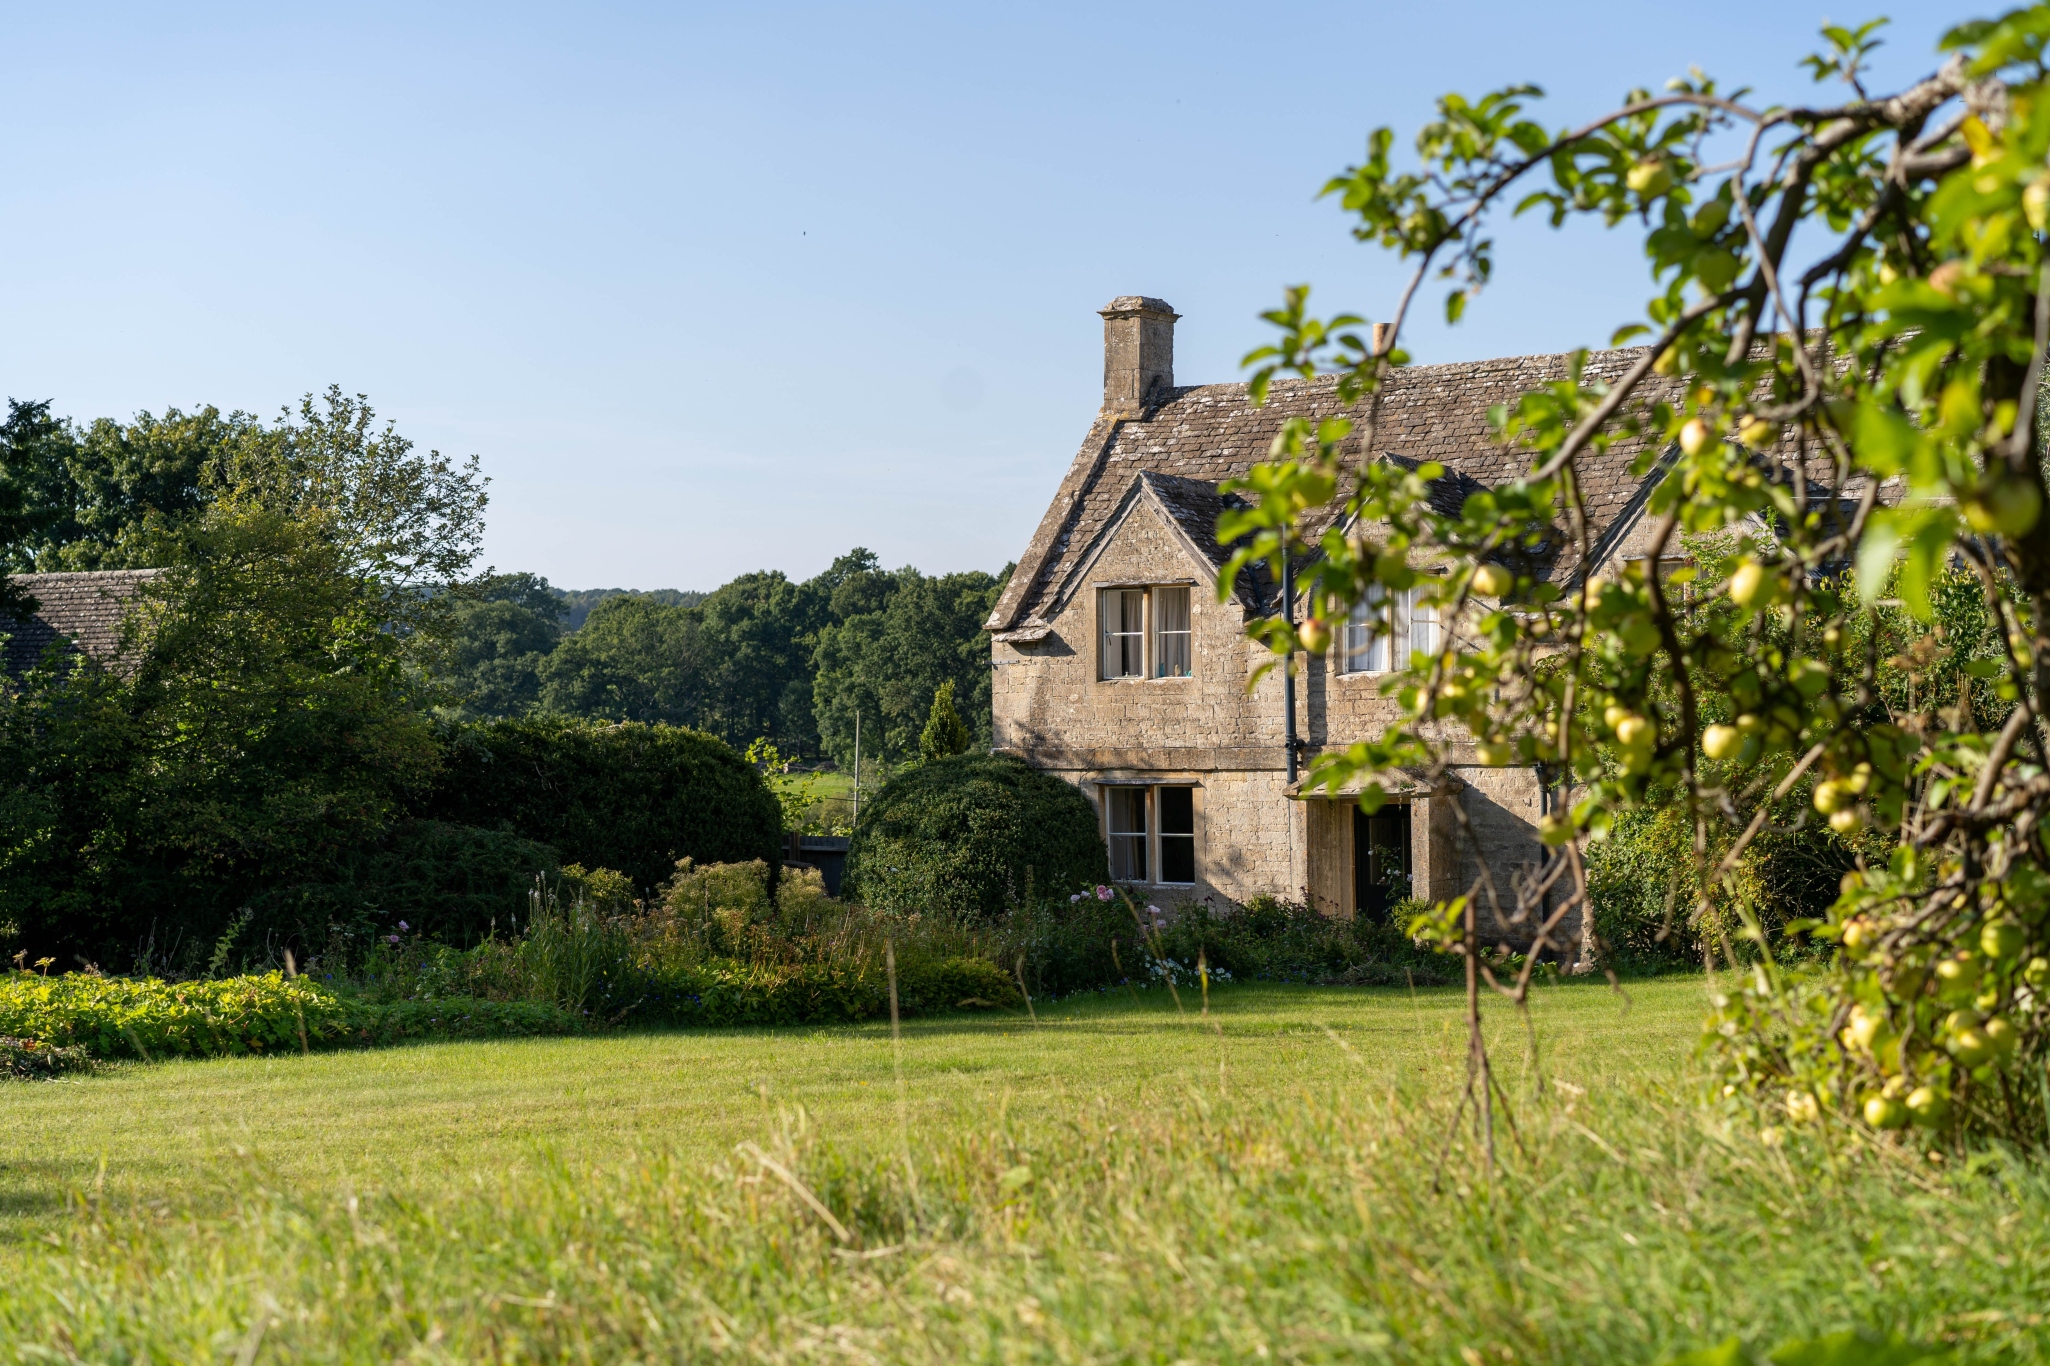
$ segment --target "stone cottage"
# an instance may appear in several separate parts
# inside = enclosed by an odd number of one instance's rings
[[[1077,784],[1098,809],[1115,876],[1154,897],[1243,900],[1262,893],[1304,899],[1330,915],[1381,914],[1405,892],[1436,899],[1465,892],[1478,876],[1477,843],[1503,891],[1546,857],[1535,827],[1552,795],[1532,768],[1489,768],[1455,749],[1452,780],[1434,794],[1414,787],[1370,817],[1350,798],[1304,792],[1292,775],[1318,753],[1379,734],[1398,705],[1378,691],[1392,662],[1433,644],[1442,625],[1404,597],[1359,614],[1325,656],[1298,656],[1292,728],[1280,669],[1246,688],[1268,653],[1244,634],[1249,621],[1281,611],[1278,587],[1264,571],[1239,577],[1227,601],[1215,591],[1228,552],[1215,538],[1222,482],[1265,458],[1277,429],[1291,416],[1319,419],[1341,412],[1332,379],[1277,381],[1257,408],[1242,383],[1176,386],[1173,368],[1174,311],[1160,299],[1126,296],[1105,307],[1104,403],[991,616],[995,747]],[[1456,502],[1527,470],[1527,456],[1490,439],[1488,408],[1567,372],[1567,356],[1538,356],[1399,369],[1384,392],[1375,458],[1440,462],[1449,470],[1432,494]],[[1623,445],[1579,464],[1591,506],[1594,571],[1630,558],[1646,529],[1641,509],[1656,478],[1634,479],[1627,468],[1642,446]],[[1612,350],[1590,358],[1590,377],[1618,375],[1642,353]],[[1583,567],[1559,561],[1550,572],[1570,578]],[[1462,838],[1455,802],[1479,839]]]

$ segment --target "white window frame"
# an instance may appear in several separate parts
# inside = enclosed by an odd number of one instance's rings
[[[1199,879],[1201,826],[1200,784],[1185,781],[1143,782],[1101,782],[1105,837],[1109,846],[1112,881],[1162,888],[1193,888]],[[1188,792],[1190,827],[1186,832],[1165,832],[1161,793],[1167,787]],[[1169,841],[1187,841],[1191,876],[1188,881],[1172,882],[1164,880],[1166,846]],[[1142,829],[1130,829],[1131,818],[1135,811]],[[1141,865],[1141,875],[1133,876],[1130,871],[1135,861]]]
[[[1146,677],[1148,673],[1147,646],[1150,591],[1142,587],[1119,587],[1100,590],[1098,595],[1100,651],[1100,677],[1107,681]],[[1135,630],[1126,618],[1126,609],[1136,601],[1140,618]],[[1131,656],[1136,649],[1136,662]]]
[[[1108,585],[1097,589],[1099,681],[1168,680],[1193,677],[1195,596],[1191,584],[1185,583]],[[1183,629],[1166,631],[1162,625],[1168,618],[1162,599],[1167,593],[1180,596],[1185,606]],[[1126,617],[1127,606],[1136,602],[1139,610],[1136,628]],[[1183,671],[1167,673],[1178,653]]]
[[[1375,583],[1351,610],[1342,631],[1341,649],[1338,654],[1339,674],[1384,674],[1408,667],[1414,654],[1436,654],[1442,647],[1437,606],[1417,601],[1426,585],[1416,584],[1402,590],[1388,590]]]

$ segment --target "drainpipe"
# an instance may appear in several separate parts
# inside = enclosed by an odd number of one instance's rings
[[[1287,778],[1291,786],[1297,782],[1300,741],[1296,730],[1296,691],[1294,669],[1294,652],[1291,646],[1284,669],[1285,742],[1287,753]],[[1292,632],[1294,624],[1294,577],[1291,557],[1284,548],[1281,589],[1283,598],[1285,619]]]

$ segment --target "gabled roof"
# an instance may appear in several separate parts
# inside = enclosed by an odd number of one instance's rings
[[[1315,421],[1342,414],[1364,419],[1365,404],[1349,410],[1337,400],[1335,378],[1275,381],[1263,406],[1253,406],[1243,383],[1176,388],[1140,418],[1097,417],[985,628],[1004,633],[1048,620],[1075,565],[1089,555],[1143,474],[1152,477],[1152,486],[1211,563],[1220,566],[1228,552],[1215,544],[1215,518],[1194,486],[1214,487],[1265,459],[1281,424],[1296,416]],[[1406,461],[1436,461],[1448,467],[1444,497],[1462,500],[1476,488],[1497,486],[1529,470],[1530,452],[1496,443],[1489,425],[1489,408],[1568,374],[1569,356],[1560,354],[1398,369],[1384,388],[1376,432],[1355,428],[1347,454],[1358,460],[1368,451]],[[1598,540],[1629,508],[1641,482],[1628,473],[1644,444],[1632,439],[1583,454],[1576,464],[1589,513],[1591,539]],[[1587,381],[1613,381],[1644,355],[1642,348],[1590,353],[1583,375]],[[1670,381],[1652,381],[1642,398],[1669,397]],[[1263,612],[1272,585],[1259,588],[1249,609]]]
[[[122,624],[143,585],[164,571],[156,569],[26,574],[9,575],[12,583],[37,601],[37,610],[26,619],[0,615],[0,630],[9,634],[0,657],[8,674],[17,676],[40,662],[48,646],[57,642],[100,663],[110,662],[120,649]]]

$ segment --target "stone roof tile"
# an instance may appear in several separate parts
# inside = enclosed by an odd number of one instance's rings
[[[26,620],[0,618],[0,629],[9,633],[0,657],[8,674],[18,676],[41,661],[48,646],[60,643],[68,650],[77,650],[96,662],[107,663],[117,654],[122,624],[143,585],[163,570],[137,570],[20,574],[9,576],[12,583],[38,601],[37,611]]]

